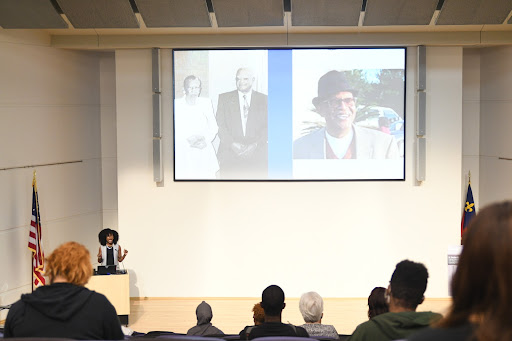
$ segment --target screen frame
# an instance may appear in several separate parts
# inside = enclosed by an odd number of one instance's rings
[[[172,92],[171,97],[172,101],[173,139],[173,152],[172,156],[173,172],[173,181],[178,182],[353,182],[368,181],[372,182],[395,181],[406,181],[407,143],[407,73],[408,69],[407,62],[407,46],[362,46],[358,47],[348,46],[323,46],[321,47],[231,47],[209,48],[180,48],[172,49],[171,59],[172,73]],[[254,179],[247,178],[241,179],[227,179],[223,178],[207,179],[190,179],[176,178],[176,99],[177,94],[175,53],[185,51],[284,51],[307,50],[384,50],[403,50],[403,63],[404,67],[403,72],[403,114],[402,121],[403,133],[403,142],[402,146],[403,156],[401,156],[402,164],[402,178],[328,178],[322,179],[310,178],[306,179],[298,178],[276,178]]]

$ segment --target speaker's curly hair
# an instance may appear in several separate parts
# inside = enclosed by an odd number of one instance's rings
[[[107,242],[106,239],[108,235],[112,234],[114,238],[113,243],[113,244],[117,244],[117,243],[119,239],[119,235],[117,231],[107,228],[99,232],[98,237],[99,241],[102,246],[105,246]]]

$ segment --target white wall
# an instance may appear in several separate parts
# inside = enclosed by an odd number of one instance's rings
[[[374,285],[386,286],[396,263],[405,258],[425,263],[431,272],[427,297],[444,297],[448,295],[446,253],[448,246],[458,244],[460,240],[462,141],[462,47],[427,48],[427,180],[419,185],[414,178],[416,49],[408,49],[406,165],[406,182],[283,182],[273,183],[221,182],[172,182],[172,160],[171,51],[162,49],[164,162],[165,181],[159,186],[152,181],[151,50],[116,50],[118,181],[119,228],[123,246],[131,250],[125,263],[131,272],[131,296],[166,297],[210,296],[233,297],[256,297],[270,283],[280,284],[288,296],[295,297],[306,291],[314,290],[326,297],[366,297]]]
[[[482,206],[493,202],[512,198],[511,176],[512,172],[512,161],[507,159],[512,159],[512,152],[510,148],[512,141],[510,130],[512,126],[512,99],[510,95],[510,85],[512,81],[512,46],[504,46],[482,49],[480,59],[481,78],[480,135],[480,202]]]
[[[475,205],[479,210],[480,206],[479,198],[480,188],[480,107],[480,48],[465,48],[463,54],[463,122],[462,126],[463,138],[462,152],[463,156],[462,171],[461,175],[462,183],[461,199],[462,197],[461,217],[462,219],[462,212],[466,198],[468,183],[470,179]],[[471,173],[471,179],[468,178]]]
[[[117,179],[117,159],[116,110],[115,61],[115,57],[114,53],[102,53],[99,61],[100,65],[100,99],[101,105],[100,109],[101,115],[101,148],[102,182],[101,186],[102,190],[102,219],[104,228],[117,229],[118,224]]]
[[[49,38],[38,33],[0,30],[0,142],[0,255],[0,305],[14,303],[22,293],[30,291],[31,273],[31,254],[27,248],[31,209],[32,192],[31,185],[33,168],[3,169],[7,168],[82,160],[78,163],[36,167],[43,232],[44,250],[47,256],[58,245],[69,240],[75,240],[84,244],[91,250],[97,250],[97,233],[102,226],[102,157],[100,113],[104,110],[100,102],[100,61],[103,57],[96,52],[65,51],[49,47]],[[0,318],[5,318],[5,311]],[[113,71],[113,54],[111,60]]]

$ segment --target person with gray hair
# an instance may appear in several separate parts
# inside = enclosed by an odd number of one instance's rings
[[[323,316],[323,299],[317,292],[307,292],[300,297],[299,309],[306,323],[300,326],[305,329],[312,338],[317,337],[338,339],[339,335],[334,326],[330,325],[325,325],[321,323]]]

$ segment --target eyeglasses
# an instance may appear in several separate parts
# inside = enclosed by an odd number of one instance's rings
[[[343,103],[346,106],[354,106],[355,104],[355,98],[353,97],[343,98],[339,98],[335,97],[324,101],[329,107],[334,108],[341,107]]]

